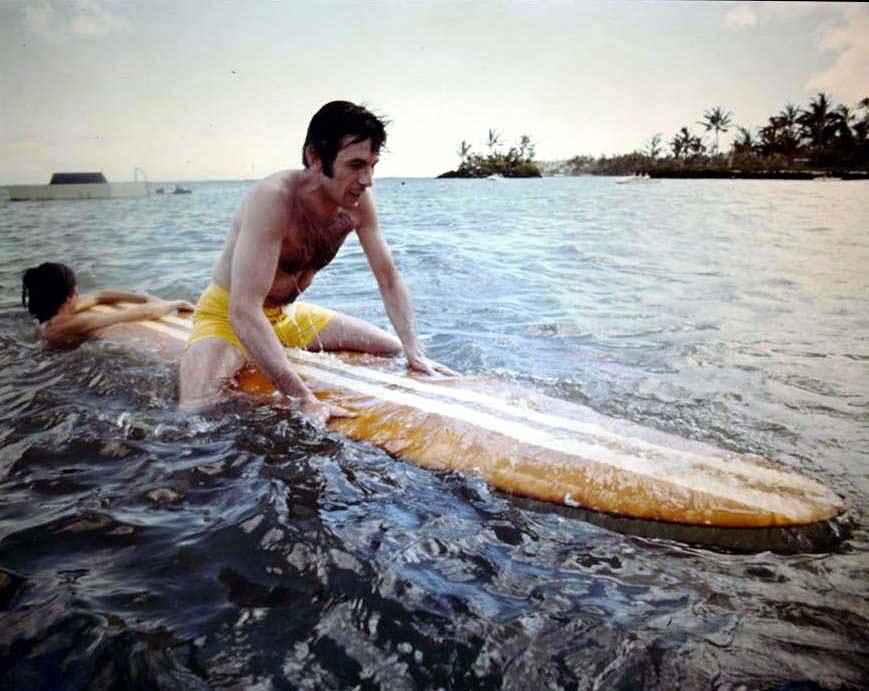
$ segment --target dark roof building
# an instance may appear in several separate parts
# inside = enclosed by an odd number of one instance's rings
[[[62,172],[53,174],[50,181],[50,185],[73,184],[106,184],[107,180],[101,172]]]

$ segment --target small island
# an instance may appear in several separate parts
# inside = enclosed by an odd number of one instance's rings
[[[472,146],[465,141],[461,142],[458,152],[461,162],[459,168],[441,174],[437,178],[519,178],[542,177],[542,172],[534,161],[535,147],[529,135],[522,135],[517,145],[504,152],[501,148],[502,142],[501,134],[493,129],[489,129],[486,145],[490,152],[485,155],[472,153]]]

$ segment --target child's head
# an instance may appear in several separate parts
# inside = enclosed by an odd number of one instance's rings
[[[77,286],[76,276],[72,269],[61,263],[46,262],[37,267],[29,268],[24,272],[22,282],[22,303],[40,322],[44,322],[56,315],[62,305],[75,293]]]

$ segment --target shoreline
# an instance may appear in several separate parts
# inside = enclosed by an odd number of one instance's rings
[[[869,171],[804,170],[790,170],[750,171],[735,169],[730,170],[712,169],[662,170],[647,169],[638,171],[635,175],[642,175],[655,179],[744,179],[767,180],[813,180],[817,179],[842,181],[859,180],[869,180]]]

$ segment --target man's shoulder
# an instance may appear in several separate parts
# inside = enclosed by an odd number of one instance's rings
[[[288,170],[275,173],[255,183],[246,193],[242,206],[242,215],[246,208],[248,213],[253,212],[262,213],[267,211],[270,215],[277,214],[281,216],[288,214],[298,193],[300,182],[300,171]]]
[[[297,170],[283,170],[272,174],[255,183],[248,193],[249,197],[263,198],[268,200],[269,197],[278,198],[290,198],[295,195],[301,183],[301,171]]]

